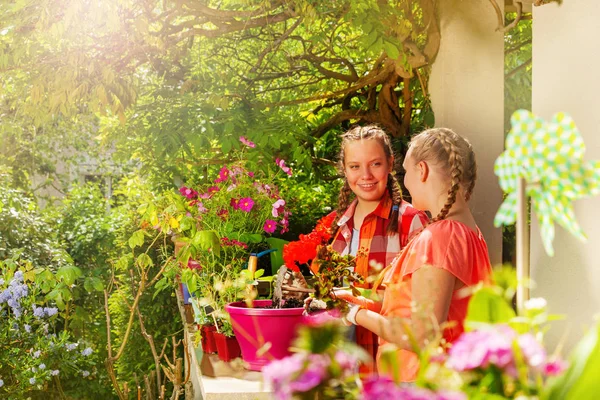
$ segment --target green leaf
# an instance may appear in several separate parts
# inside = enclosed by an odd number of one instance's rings
[[[91,292],[96,291],[101,292],[104,288],[103,282],[99,278],[95,277],[87,277],[84,281],[84,288],[87,292]]]
[[[249,235],[248,236],[248,242],[251,243],[258,243],[262,242],[263,238],[264,237],[260,234],[251,234]]]
[[[130,248],[133,249],[136,247],[143,245],[144,241],[144,231],[142,230],[137,230],[139,231],[134,232],[128,241]]]
[[[74,284],[75,280],[81,276],[82,276],[82,271],[78,267],[72,266],[65,266],[60,268],[56,273],[57,278],[63,282],[66,286],[70,286]]]
[[[383,42],[383,47],[388,56],[392,59],[397,60],[400,55],[400,53],[397,47],[393,44],[387,41]]]
[[[154,265],[154,263],[150,256],[145,253],[143,253],[137,256],[136,262],[139,267],[143,269],[145,269],[150,266]]]
[[[541,398],[547,400],[565,400],[588,399],[596,398],[600,390],[600,381],[597,376],[600,369],[600,323],[588,332],[576,347],[570,359],[570,367],[562,376],[550,382]]]
[[[491,287],[482,287],[471,297],[468,308],[467,315],[465,322],[465,326],[469,329],[478,324],[483,323],[507,323],[515,317],[515,313],[511,306],[498,291]]]

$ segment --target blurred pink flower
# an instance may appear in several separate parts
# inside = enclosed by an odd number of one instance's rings
[[[284,172],[290,176],[292,176],[292,172],[290,168],[285,164],[285,160],[277,158],[276,159],[276,163]]]
[[[496,329],[487,329],[485,330],[479,330],[463,333],[449,350],[448,365],[451,368],[458,371],[463,371],[478,368],[484,368],[491,364],[504,368],[513,362],[512,341],[516,336],[515,332],[510,329],[503,334]]]
[[[252,142],[245,137],[243,136],[242,136],[239,138],[240,142],[241,142],[247,146],[253,148],[256,146],[255,143]]]
[[[218,183],[226,181],[229,177],[230,171],[227,167],[228,166],[223,166],[220,171],[219,173],[219,177],[213,182]]]
[[[179,191],[183,196],[189,199],[195,199],[198,195],[198,193],[194,190],[190,188],[184,186],[180,188]]]
[[[230,206],[235,210],[239,209],[239,204],[237,199],[233,198],[230,201]]]
[[[262,371],[264,380],[271,385],[276,399],[279,400],[285,400],[292,399],[293,393],[300,393],[309,391],[322,383],[327,376],[327,368],[330,364],[330,360],[326,355],[318,354],[311,354],[297,353],[288,357],[278,360],[273,361],[264,367]]]
[[[559,375],[563,372],[565,371],[568,366],[567,362],[563,360],[559,359],[555,359],[545,364],[544,369],[544,373],[549,376],[555,376]]]
[[[284,199],[279,199],[274,203],[272,205],[272,216],[274,217],[278,217],[280,213],[282,213],[284,211],[284,207],[286,203]]]

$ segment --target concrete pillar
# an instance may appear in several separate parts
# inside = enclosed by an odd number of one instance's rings
[[[600,3],[596,0],[565,1],[561,7],[554,3],[534,8],[533,39],[533,112],[548,121],[558,111],[570,113],[583,136],[587,148],[585,159],[590,160],[600,160],[600,114],[598,110],[600,87],[600,78],[597,71],[600,64],[600,44],[597,40],[600,35]],[[598,249],[600,242],[600,197],[579,200],[575,204],[575,212],[578,221],[588,236],[588,242],[583,244],[557,225],[554,243],[555,257],[548,257],[543,250],[537,219],[532,217],[531,248],[532,277],[538,286],[531,292],[533,296],[547,298],[551,312],[568,315],[566,322],[554,323],[548,337],[550,345],[557,344],[567,331],[566,326],[570,326],[566,345],[571,348],[582,335],[582,328],[591,325],[593,315],[600,312],[600,260]]]
[[[496,15],[488,0],[446,0],[439,3],[441,24],[441,43],[439,53],[433,65],[429,85],[430,93],[437,126],[450,128],[469,139],[474,146],[478,164],[478,178],[471,204],[473,213],[489,247],[491,262],[496,264],[501,262],[502,240],[501,229],[493,227],[493,219],[498,208],[502,201],[502,193],[499,187],[497,178],[493,172],[493,165],[497,157],[503,150],[504,143],[503,124],[504,96],[504,44],[503,33],[494,31],[497,25]]]

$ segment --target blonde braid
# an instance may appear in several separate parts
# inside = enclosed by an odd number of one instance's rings
[[[456,200],[456,196],[459,189],[463,174],[462,167],[463,161],[461,156],[453,142],[445,135],[438,134],[437,138],[440,142],[444,150],[448,156],[448,162],[451,168],[451,185],[448,194],[447,200],[444,206],[432,221],[435,222],[445,219]]]
[[[387,234],[391,235],[399,232],[398,222],[399,208],[402,202],[403,196],[402,192],[401,187],[395,175],[390,173],[388,177],[388,191],[392,200],[392,212],[390,216],[390,222],[387,228]]]
[[[471,145],[469,142],[469,148],[471,151],[468,157],[468,167],[466,173],[466,179],[469,183],[465,193],[465,201],[469,201],[471,197],[475,184],[477,177],[477,166],[473,150]]]
[[[346,178],[344,178],[344,184],[340,191],[340,193],[338,201],[338,205],[336,211],[336,215],[334,220],[331,226],[331,234],[333,235],[338,228],[337,223],[341,217],[345,212],[351,203],[353,199],[353,193],[350,187]]]

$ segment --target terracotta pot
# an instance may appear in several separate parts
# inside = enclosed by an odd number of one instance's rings
[[[281,359],[291,354],[289,347],[296,336],[298,327],[304,322],[303,316],[304,308],[271,309],[259,308],[247,308],[245,302],[236,302],[226,305],[225,309],[229,313],[234,332],[239,341],[242,352],[242,357],[250,370],[259,371],[273,359]],[[254,300],[254,307],[264,307],[271,304],[272,300]],[[268,343],[269,348],[264,347]]]
[[[215,340],[216,327],[213,325],[203,325],[201,328],[202,336],[201,340],[202,348],[205,353],[217,353],[217,348]]]
[[[229,337],[219,332],[215,332],[214,337],[218,353],[219,359],[225,362],[230,361],[240,356],[241,352],[240,346],[236,338],[237,337]]]

